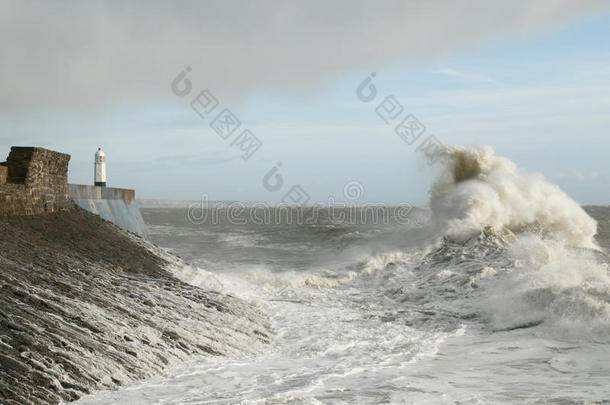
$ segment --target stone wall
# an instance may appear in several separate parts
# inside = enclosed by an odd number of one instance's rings
[[[6,184],[8,175],[8,169],[5,162],[1,163],[0,164],[0,185],[5,184]]]
[[[12,147],[6,162],[6,171],[6,182],[4,183],[0,180],[0,215],[33,215],[69,209],[74,206],[69,194],[67,179],[68,166],[70,155],[65,154],[37,147]],[[2,178],[2,171],[0,171],[0,179]]]

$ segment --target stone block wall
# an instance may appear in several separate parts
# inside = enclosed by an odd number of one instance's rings
[[[37,147],[12,147],[6,162],[6,180],[4,184],[0,181],[0,215],[33,215],[69,209],[74,206],[69,194],[67,175],[70,155],[65,154]],[[0,179],[2,174],[0,170]]]
[[[8,169],[5,162],[1,162],[3,163],[0,163],[0,185],[5,184],[6,184],[8,175]]]

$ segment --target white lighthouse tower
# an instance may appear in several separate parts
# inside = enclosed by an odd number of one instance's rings
[[[94,185],[99,186],[106,187],[106,175],[105,158],[105,154],[99,147],[95,154],[94,171]]]

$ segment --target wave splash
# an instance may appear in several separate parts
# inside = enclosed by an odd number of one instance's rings
[[[426,306],[438,323],[450,324],[468,319],[483,323],[493,331],[505,331],[535,327],[566,338],[606,340],[610,329],[610,276],[608,270],[608,258],[596,242],[597,222],[579,205],[557,186],[547,181],[542,175],[525,172],[508,159],[495,155],[491,147],[469,148],[450,146],[443,153],[444,168],[430,190],[431,225],[437,238],[415,264],[402,263],[412,270],[397,291],[397,301]],[[388,266],[384,269],[391,272],[394,267]],[[423,319],[427,325],[431,320]]]
[[[442,153],[445,163],[444,170],[430,189],[430,207],[438,226],[444,234],[456,240],[465,240],[479,233],[487,226],[498,232],[508,229],[514,232],[532,229],[551,235],[575,247],[598,249],[594,239],[597,229],[597,223],[573,200],[557,186],[547,181],[542,175],[529,173],[519,169],[511,160],[495,155],[493,149],[488,146],[470,149],[459,146],[450,146]]]

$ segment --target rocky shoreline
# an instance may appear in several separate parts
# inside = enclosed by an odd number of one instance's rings
[[[75,206],[70,210],[40,215],[0,217],[0,380],[0,403],[17,404],[71,401],[99,389],[111,389],[123,384],[157,375],[166,367],[195,355],[226,355],[257,352],[271,339],[271,326],[265,315],[255,307],[237,298],[192,286],[177,279],[167,270],[170,265],[167,254],[155,254],[153,245]],[[180,259],[173,257],[171,265],[175,266]]]

